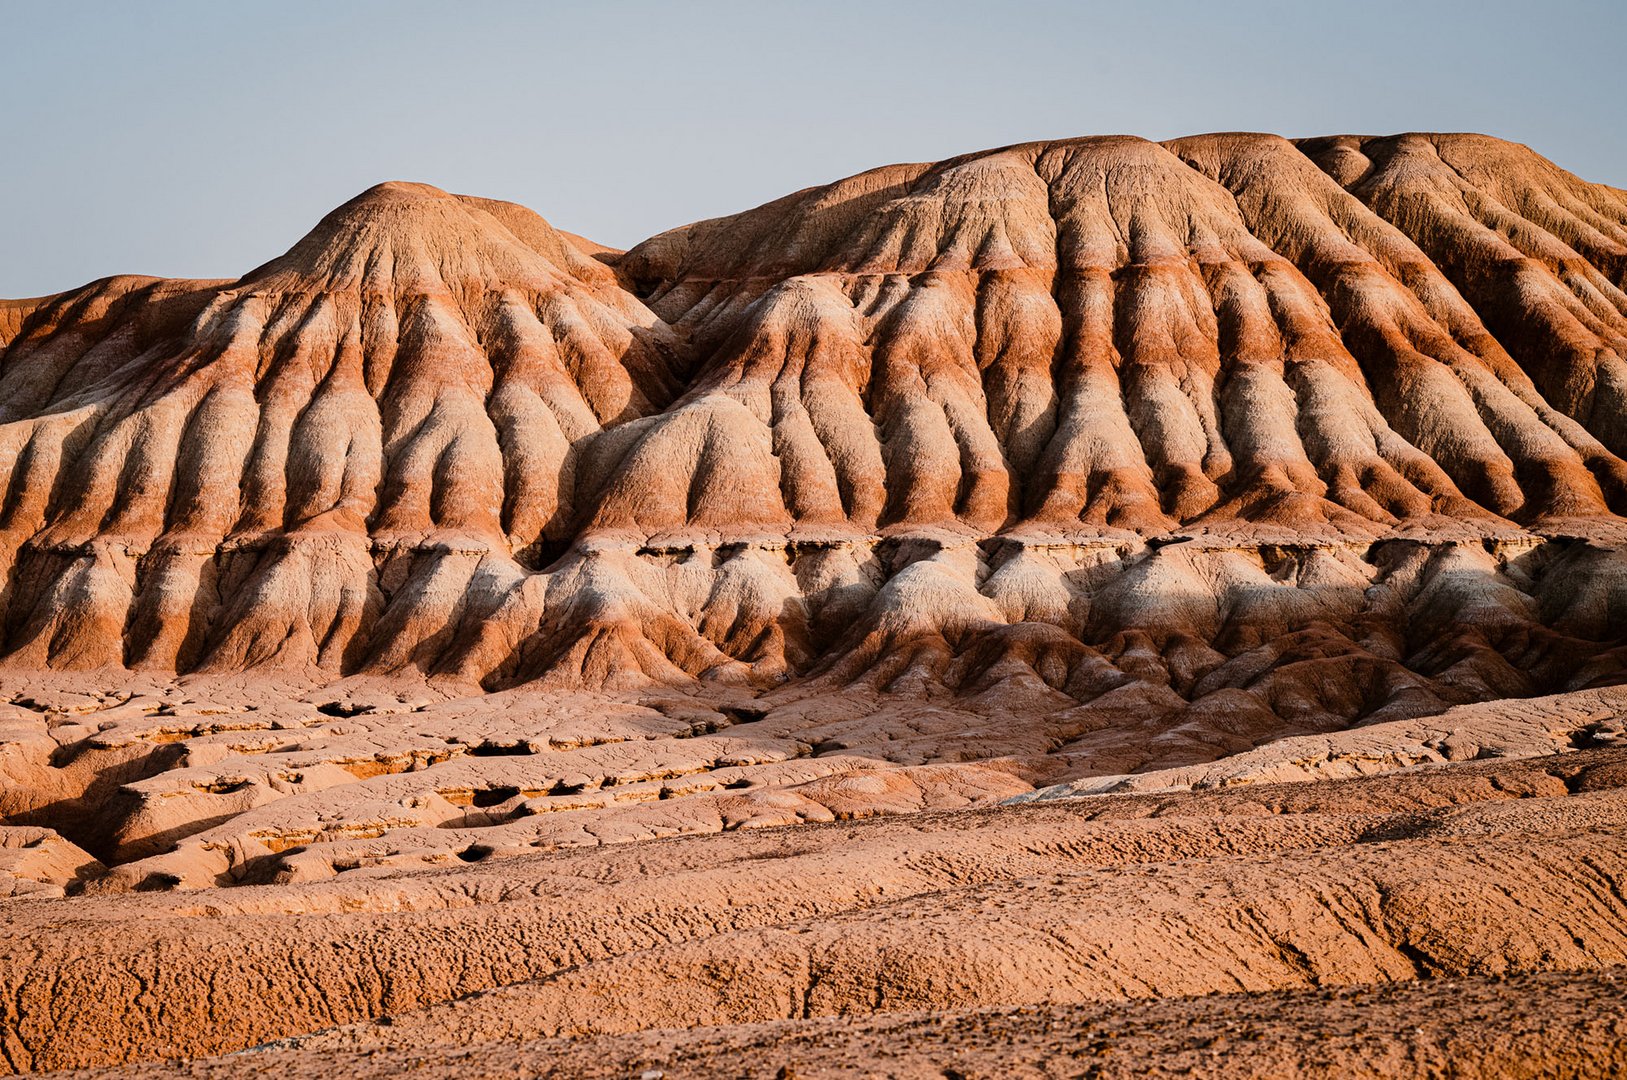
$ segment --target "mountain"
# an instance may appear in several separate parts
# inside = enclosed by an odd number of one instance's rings
[[[48,686],[103,693],[97,728],[67,737],[55,706],[16,709],[6,813],[61,831],[116,863],[167,857],[185,882],[248,874],[242,851],[299,847],[317,819],[365,831],[446,827],[489,805],[529,842],[578,836],[575,816],[528,818],[518,807],[584,807],[618,837],[728,825],[714,800],[732,783],[779,791],[858,767],[905,767],[888,799],[928,805],[1211,762],[1287,738],[1395,725],[1407,747],[1429,742],[1412,723],[1462,705],[1598,690],[1627,681],[1627,192],[1579,181],[1526,148],[1471,134],[1319,139],[1224,133],[1157,143],[1121,136],[1025,144],[924,165],[893,165],[654,237],[623,254],[560,231],[524,208],[406,183],[380,184],[337,209],[283,256],[229,283],[121,277],[0,308],[2,676],[15,702]],[[652,819],[607,790],[698,776]],[[767,822],[830,814],[830,791],[740,811]],[[212,720],[230,700],[235,731],[303,728],[303,741],[250,744]],[[982,762],[941,775],[907,769]]]
[[[1202,678],[1236,653],[1319,625],[1390,662],[1412,658],[1414,622],[1476,637],[1521,629],[1532,664],[1494,648],[1469,666],[1486,690],[1550,689],[1620,670],[1614,659],[1581,673],[1608,629],[1627,488],[1627,194],[1577,180],[1524,148],[1474,135],[1312,139],[1217,134],[1159,144],[1118,136],[1016,146],[939,163],[885,168],[655,237],[622,256],[566,235],[523,208],[401,183],[377,186],[332,213],[286,255],[232,283],[119,278],[4,308],[0,432],[7,470],[0,539],[7,662],[33,668],[304,672],[320,678],[409,670],[505,687],[532,680],[592,688],[701,678],[765,687],[823,672],[887,681],[908,670],[964,686],[957,656],[1068,669],[1137,651]]]
[[[1475,134],[1313,138],[1221,133],[1158,143],[1118,136],[1023,144],[928,164],[888,166],[612,251],[511,204],[387,182],[338,207],[283,256],[231,282],[112,277],[63,294],[0,303],[0,1072],[100,1066],[256,1048],[289,1075],[477,1069],[487,1059],[626,1075],[699,1060],[733,1068],[803,1045],[827,1067],[883,1041],[935,1076],[948,1029],[969,1061],[1107,1054],[1114,1030],[1178,1072],[1234,1051],[1277,1073],[1327,1065],[1303,1030],[1340,1032],[1343,1059],[1498,1072],[1605,1058],[1622,1011],[1595,1008],[1627,916],[1627,191],[1581,181],[1526,148]],[[1367,1018],[1422,1010],[1475,1033],[1475,1058],[1422,1028],[1374,1043]],[[901,1009],[926,1015],[844,1026],[818,1018]],[[236,1075],[241,1059],[191,1062],[192,1075]],[[1327,986],[1397,981],[1349,999]]]

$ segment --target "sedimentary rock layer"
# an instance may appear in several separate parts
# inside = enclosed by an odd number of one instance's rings
[[[383,184],[338,209],[284,256],[232,283],[117,278],[0,309],[0,548],[5,656],[21,667],[297,671],[321,678],[408,671],[501,685],[625,686],[703,678],[761,688],[813,676],[966,683],[1015,667],[1086,699],[1107,679],[1154,677],[1181,697],[1251,649],[1290,650],[1309,636],[1343,673],[1386,668],[1380,700],[1321,704],[1329,713],[1373,712],[1400,695],[1445,701],[1582,687],[1619,674],[1622,518],[1627,498],[1627,193],[1578,180],[1524,148],[1477,136],[1340,137],[1293,143],[1265,135],[1212,135],[1157,144],[1123,136],[1028,144],[927,165],[892,166],[660,235],[621,255],[557,231],[528,210],[409,184]]]
[[[1467,134],[1312,139],[1217,134],[1158,144],[1121,136],[1015,146],[930,165],[886,167],[611,252],[518,207],[394,182],[339,207],[284,256],[234,281],[108,280],[0,308],[0,805],[5,889],[26,892],[304,881],[359,868],[1027,797],[1033,792],[1293,778],[1594,745],[1615,731],[1627,652],[1627,193],[1578,180],[1523,147]]]
[[[1155,143],[1117,136],[1032,144],[866,173],[612,252],[515,206],[393,182],[340,206],[284,256],[232,282],[110,278],[65,294],[0,303],[0,1058],[8,1070],[111,1066],[273,1047],[187,1066],[196,1075],[596,1073],[758,1067],[765,1047],[803,1047],[772,1067],[842,1070],[886,1048],[905,1074],[971,1075],[1018,1055],[1067,1076],[1132,1054],[1137,1069],[1237,1068],[1572,1075],[1619,1066],[1623,1010],[1598,998],[1627,960],[1627,193],[1576,179],[1525,148],[1468,134],[1284,139],[1233,133]]]

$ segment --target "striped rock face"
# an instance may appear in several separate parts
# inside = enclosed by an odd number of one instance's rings
[[[1128,633],[1149,637],[1149,655],[1204,651],[1185,666],[1213,669],[1233,644],[1278,639],[1313,620],[1344,632],[1376,616],[1404,635],[1407,608],[1423,591],[1455,594],[1410,613],[1461,626],[1465,607],[1491,603],[1541,635],[1600,640],[1617,575],[1612,548],[1627,510],[1627,195],[1577,180],[1523,148],[1473,136],[1314,139],[1206,135],[1162,145],[1124,137],[1030,144],[928,166],[893,166],[650,239],[625,256],[556,231],[513,205],[448,195],[423,185],[383,184],[334,212],[285,256],[233,283],[106,279],[71,294],[11,304],[0,359],[5,651],[12,665],[157,671],[309,670],[330,677],[408,669],[500,686],[540,679],[594,688],[700,677],[766,687],[836,668],[853,678],[933,638],[1041,642],[1077,663]]]
[[[1616,708],[1590,699],[1536,734],[1490,706],[1515,698],[1605,693],[1627,674],[1627,192],[1578,180],[1526,148],[1475,135],[1284,139],[1231,133],[1157,143],[1115,136],[1015,146],[929,165],[889,166],[610,252],[519,207],[396,182],[372,189],[332,213],[284,256],[232,282],[107,278],[63,295],[0,304],[0,687],[5,693],[0,810],[26,826],[57,828],[129,886],[268,880],[469,850],[622,839],[993,799],[1098,777],[1195,767],[1278,740],[1381,730],[1396,742],[1328,753],[1398,763],[1563,745]],[[1491,721],[1455,742],[1419,723],[1456,706]]]

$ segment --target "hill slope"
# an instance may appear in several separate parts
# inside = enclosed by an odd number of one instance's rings
[[[231,283],[119,278],[0,308],[0,563],[3,813],[124,866],[105,885],[282,880],[385,859],[442,859],[479,841],[495,849],[644,837],[1010,797],[1044,786],[1195,767],[1258,747],[1361,728],[1396,740],[1327,754],[1395,763],[1553,750],[1603,717],[1589,695],[1623,681],[1627,658],[1627,194],[1578,180],[1525,148],[1469,134],[1284,139],[1229,133],[1156,143],[1115,136],[1013,146],[930,165],[890,166],[609,252],[519,207],[392,182],[336,209],[284,256]],[[1570,704],[1423,725],[1453,707],[1558,693]]]
[[[1627,954],[1627,192],[1580,181],[1525,148],[1470,134],[1284,139],[1230,133],[1155,143],[1120,136],[1033,144],[870,172],[611,252],[511,205],[392,182],[340,206],[284,256],[232,282],[110,278],[62,295],[0,304],[0,1072],[128,1065],[149,1076],[189,1055],[188,1075],[490,1074],[696,1068],[844,1074],[888,1053],[901,1076],[1011,1071],[1014,1045],[1047,1072],[1366,1070],[1375,1075],[1578,1075],[1616,1062],[1627,1012],[1601,1005]]]
[[[1339,137],[1294,144],[1269,136],[1218,135],[1157,144],[1119,136],[1020,146],[926,166],[889,167],[651,239],[620,259],[565,236],[525,209],[406,184],[383,184],[336,211],[282,258],[231,284],[114,279],[6,309],[0,437],[10,464],[0,530],[7,656],[26,666],[232,671],[266,666],[334,675],[412,669],[504,685],[541,676],[583,686],[707,676],[770,685],[858,651],[857,671],[905,637],[1033,624],[1023,635],[1069,661],[1134,626],[1156,638],[1273,638],[1332,601],[1335,625],[1359,618],[1351,597],[1400,575],[1429,579],[1407,541],[1491,543],[1491,554],[1452,554],[1482,591],[1530,596],[1573,636],[1599,638],[1598,596],[1573,579],[1560,597],[1505,571],[1504,545],[1535,546],[1537,563],[1576,557],[1559,535],[1614,542],[1627,506],[1627,196],[1576,180],[1527,150],[1478,136]],[[1229,550],[1200,556],[1155,545],[1188,536]],[[1143,580],[1133,603],[1112,592],[1127,576]]]

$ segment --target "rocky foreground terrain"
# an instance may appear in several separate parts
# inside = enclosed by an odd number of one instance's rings
[[[113,277],[57,296],[0,302],[0,1063],[14,1071],[113,1068],[212,1075],[974,1075],[1258,1074],[1593,1075],[1627,1066],[1627,632],[1627,191],[1580,181],[1526,148],[1471,134],[1284,139],[1231,133],[1155,143],[1120,136],[1040,143],[870,172],[613,251],[559,230],[523,207],[393,182],[336,209],[285,255],[232,282]]]

